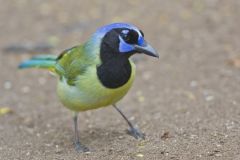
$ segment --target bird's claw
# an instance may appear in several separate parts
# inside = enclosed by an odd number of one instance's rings
[[[80,153],[83,153],[90,152],[90,151],[87,147],[83,145],[79,142],[75,142],[75,150]]]
[[[136,139],[140,139],[144,140],[145,138],[145,134],[141,132],[138,128],[135,127],[134,129],[133,127],[131,128],[128,130],[127,129],[128,134],[132,136]]]

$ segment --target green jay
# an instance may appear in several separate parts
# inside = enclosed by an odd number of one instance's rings
[[[51,55],[37,55],[28,60],[22,62],[19,66],[19,68],[41,68],[49,70],[53,72],[58,76],[57,91],[58,96],[63,105],[74,112],[75,147],[78,152],[86,152],[90,150],[80,142],[78,131],[78,113],[84,111],[112,105],[121,115],[126,121],[130,128],[128,133],[137,139],[144,139],[145,135],[129,121],[119,108],[115,104],[124,97],[132,85],[135,77],[135,66],[130,57],[137,53],[141,53],[158,58],[158,54],[154,48],[149,45],[145,39],[142,31],[132,24],[124,23],[114,23],[99,28],[85,43],[73,47],[62,52],[59,56]]]

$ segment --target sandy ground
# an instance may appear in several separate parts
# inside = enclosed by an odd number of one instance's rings
[[[196,159],[211,160],[215,159],[228,160],[240,160],[240,155],[240,73],[239,69],[240,63],[239,57],[240,53],[240,20],[240,0],[203,0],[141,1],[135,0],[129,1],[102,1],[92,0],[87,2],[58,0],[59,1],[23,0],[0,0],[0,92],[0,107],[9,107],[13,113],[0,115],[0,160],[39,160],[102,159],[126,160],[131,159],[157,159],[185,160]],[[129,136],[125,132],[127,125],[116,111],[111,107],[81,113],[79,121],[80,135],[82,142],[93,151],[89,154],[79,154],[75,152],[73,145],[72,114],[60,104],[55,94],[56,86],[56,79],[47,72],[40,70],[29,70],[21,71],[16,68],[19,62],[32,56],[34,51],[21,53],[16,50],[4,51],[8,47],[26,44],[30,46],[45,44],[52,45],[51,53],[57,54],[65,49],[85,41],[98,26],[117,21],[121,21],[134,23],[144,31],[147,39],[159,52],[161,56],[159,60],[148,57],[138,58],[137,69],[137,78],[131,91],[119,104],[128,117],[141,128],[147,137],[145,141],[138,141]]]

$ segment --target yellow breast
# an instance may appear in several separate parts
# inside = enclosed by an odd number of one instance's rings
[[[84,75],[79,75],[77,79],[76,84],[77,85],[73,86],[68,85],[64,79],[58,82],[57,92],[60,99],[63,104],[68,108],[75,111],[83,111],[93,109],[110,105],[115,103],[121,99],[128,91],[132,85],[133,82],[135,77],[135,67],[134,63],[130,61],[131,66],[132,70],[130,78],[127,83],[120,87],[113,89],[104,87],[98,79],[96,72],[96,67],[89,67],[89,68]]]

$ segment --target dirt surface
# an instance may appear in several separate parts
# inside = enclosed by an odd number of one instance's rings
[[[126,160],[131,159],[165,159],[178,160],[203,159],[240,160],[240,71],[240,46],[240,20],[240,0],[178,0],[140,1],[136,0],[126,1],[70,1],[61,0],[55,1],[27,0],[0,0],[0,49],[0,107],[9,107],[13,113],[5,114],[0,114],[0,160],[39,160],[102,159]],[[31,48],[44,44],[50,45],[50,53],[57,54],[65,49],[85,41],[99,26],[117,21],[130,22],[137,25],[144,31],[146,38],[160,53],[160,60],[147,57],[137,58],[137,77],[133,87],[129,93],[119,104],[130,120],[137,124],[148,137],[143,141],[136,140],[125,133],[127,125],[116,111],[111,107],[89,111],[81,113],[79,121],[80,135],[82,142],[90,148],[92,152],[88,154],[80,154],[75,152],[73,144],[72,114],[60,104],[55,93],[56,87],[56,79],[46,71],[40,70],[18,70],[17,66],[20,61],[28,58],[35,54],[33,49],[24,53],[17,51],[14,47],[25,44]],[[6,53],[6,47],[11,48]]]

